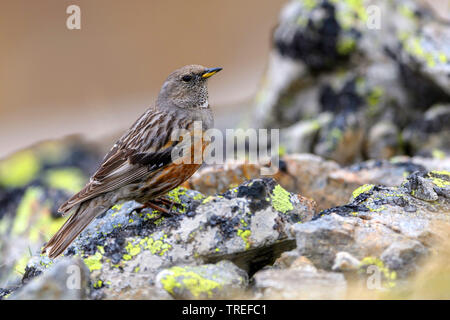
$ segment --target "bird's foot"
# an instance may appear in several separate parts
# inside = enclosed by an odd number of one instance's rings
[[[177,207],[181,205],[164,197],[161,197],[148,202],[147,202],[140,208],[138,208],[139,211],[145,208],[151,208],[151,209],[159,211],[162,215],[167,216],[171,216],[175,214],[177,214],[177,212],[172,210],[174,206]],[[168,206],[169,208],[167,209],[162,206]]]

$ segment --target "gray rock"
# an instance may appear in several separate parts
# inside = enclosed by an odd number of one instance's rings
[[[33,279],[11,295],[8,299],[15,300],[79,300],[87,298],[89,278],[89,271],[81,259],[77,258],[63,258],[50,267],[44,274]]]
[[[389,187],[366,185],[354,191],[352,198],[352,202],[346,205],[322,211],[317,219],[309,222],[295,225],[293,228],[297,238],[297,248],[299,255],[303,255],[310,259],[316,267],[328,270],[332,270],[339,252],[345,251],[362,261],[387,261],[383,266],[397,273],[399,277],[405,277],[415,270],[426,251],[425,247],[438,238],[432,227],[434,223],[441,221],[448,222],[450,217],[450,202],[447,196],[450,183],[450,173],[443,171],[426,173],[415,172],[400,187]],[[416,197],[418,190],[429,188],[430,182],[438,198],[431,202],[422,200]],[[398,258],[403,255],[403,259]]]
[[[367,147],[368,157],[372,159],[388,159],[394,156],[400,152],[401,145],[400,147],[399,131],[398,127],[391,122],[379,122],[370,128],[367,140]]]
[[[179,188],[170,193],[169,197],[180,204],[177,209],[178,213],[168,217],[162,217],[159,213],[146,209],[138,212],[134,209],[139,205],[134,202],[128,202],[115,206],[105,214],[94,220],[65,253],[66,256],[78,256],[82,258],[90,270],[90,278],[92,286],[91,296],[112,299],[142,296],[145,288],[154,285],[155,277],[158,272],[176,265],[215,263],[226,258],[245,270],[256,270],[267,264],[271,264],[281,252],[295,248],[294,235],[290,233],[290,227],[295,223],[311,219],[315,213],[310,201],[286,191],[272,179],[255,179],[247,182],[220,195],[206,197],[196,191]],[[41,263],[45,265],[45,261],[39,259],[39,262],[32,261],[29,267]]]
[[[415,107],[424,110],[436,103],[445,102],[450,102],[450,66],[449,62],[450,56],[450,27],[446,24],[432,21],[426,24],[416,32],[400,33],[398,42],[400,50],[397,56],[404,85],[407,88],[414,99],[412,101]]]
[[[290,269],[280,269],[264,270],[257,272],[254,276],[254,287],[256,291],[256,297],[264,299],[344,299],[347,288],[347,284],[343,274],[339,273],[292,268]]]
[[[407,239],[402,241],[392,243],[389,247],[384,250],[380,257],[381,259],[388,268],[392,270],[396,270],[400,277],[404,277],[415,272],[418,268],[418,262],[424,258],[428,253],[428,249],[420,242],[416,240],[411,240]]]
[[[236,297],[236,295],[241,294],[246,287],[248,282],[248,277],[245,271],[244,271],[229,261],[224,260],[214,264],[210,264],[195,266],[176,266],[160,271],[155,280],[156,284],[171,294],[174,298],[181,299],[201,299],[212,298],[216,299],[221,298],[229,298]]]

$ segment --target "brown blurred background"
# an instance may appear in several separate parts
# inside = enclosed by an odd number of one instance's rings
[[[255,91],[264,68],[269,48],[270,31],[276,23],[279,11],[285,0],[189,0],[132,0],[87,0],[81,1],[41,0],[37,1],[21,0],[1,0],[0,8],[0,159],[13,151],[43,139],[57,138],[78,132],[92,139],[120,134],[120,130],[125,129],[153,102],[165,77],[173,70],[186,64],[200,64],[213,67],[222,66],[225,70],[210,82],[210,101],[219,117],[239,102],[249,98]],[[72,4],[80,5],[81,11],[81,30],[67,30],[66,25],[66,7]]]
[[[125,129],[153,102],[161,84],[169,73],[182,65],[195,63],[213,67],[221,65],[225,69],[210,84],[210,99],[218,118],[218,126],[224,126],[233,116],[233,110],[242,108],[241,102],[249,99],[255,92],[266,63],[269,47],[271,30],[276,23],[280,8],[286,0],[146,0],[73,0],[69,1],[55,0],[1,0],[0,6],[0,157],[40,140],[58,138],[69,134],[80,133],[91,139],[105,138],[111,140],[119,135],[121,130]],[[81,30],[67,30],[66,25],[66,7],[74,3],[81,7]],[[435,1],[429,0],[430,4],[439,7],[438,13],[449,13],[449,1]]]

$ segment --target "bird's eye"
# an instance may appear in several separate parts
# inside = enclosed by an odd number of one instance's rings
[[[182,78],[182,79],[184,82],[188,82],[192,80],[192,76],[190,75],[184,75]]]

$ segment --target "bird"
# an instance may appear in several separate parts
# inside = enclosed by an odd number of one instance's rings
[[[155,104],[146,110],[122,136],[105,156],[99,167],[82,189],[62,204],[58,210],[63,215],[73,213],[42,249],[42,253],[53,259],[61,255],[76,238],[92,221],[96,217],[106,211],[119,201],[134,200],[148,207],[167,213],[165,209],[157,205],[158,202],[165,204],[170,201],[163,196],[180,185],[193,175],[202,164],[202,161],[192,161],[193,153],[182,151],[199,147],[201,152],[208,146],[208,141],[195,135],[195,124],[199,122],[202,133],[214,126],[213,113],[208,101],[207,80],[223,68],[209,68],[199,65],[187,65],[172,72],[162,85]],[[184,135],[179,140],[172,137],[177,130],[184,130],[195,139],[186,139]]]

